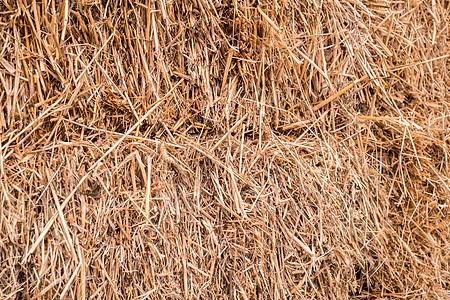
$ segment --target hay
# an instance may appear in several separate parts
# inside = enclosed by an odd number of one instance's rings
[[[449,1],[211,1],[207,0],[113,1],[4,1],[0,2],[0,170],[1,174],[0,237],[0,299],[106,298],[236,299],[450,298],[449,222],[450,10]]]

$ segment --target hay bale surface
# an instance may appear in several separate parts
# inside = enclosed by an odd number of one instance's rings
[[[0,299],[57,299],[61,298],[100,299],[285,299],[450,298],[449,233],[450,176],[449,172],[450,108],[450,5],[448,1],[236,1],[180,1],[21,0],[0,2]]]

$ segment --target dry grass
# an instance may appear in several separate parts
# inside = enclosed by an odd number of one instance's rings
[[[62,298],[117,299],[241,299],[450,298],[450,182],[449,178],[450,102],[450,3],[444,0],[422,1],[280,1],[143,0],[135,1],[1,0],[0,5],[0,299],[58,299]]]

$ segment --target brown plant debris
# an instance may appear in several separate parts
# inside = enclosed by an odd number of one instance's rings
[[[398,299],[450,299],[450,173],[450,5],[448,1],[352,1],[157,0],[117,1],[89,0],[1,0],[0,13],[0,299]]]

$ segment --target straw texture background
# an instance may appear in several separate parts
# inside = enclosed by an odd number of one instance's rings
[[[0,1],[0,299],[348,299],[400,298],[449,299],[450,283],[450,173],[450,2],[443,0],[380,1],[336,0],[281,1],[145,0],[132,1],[68,0]]]

